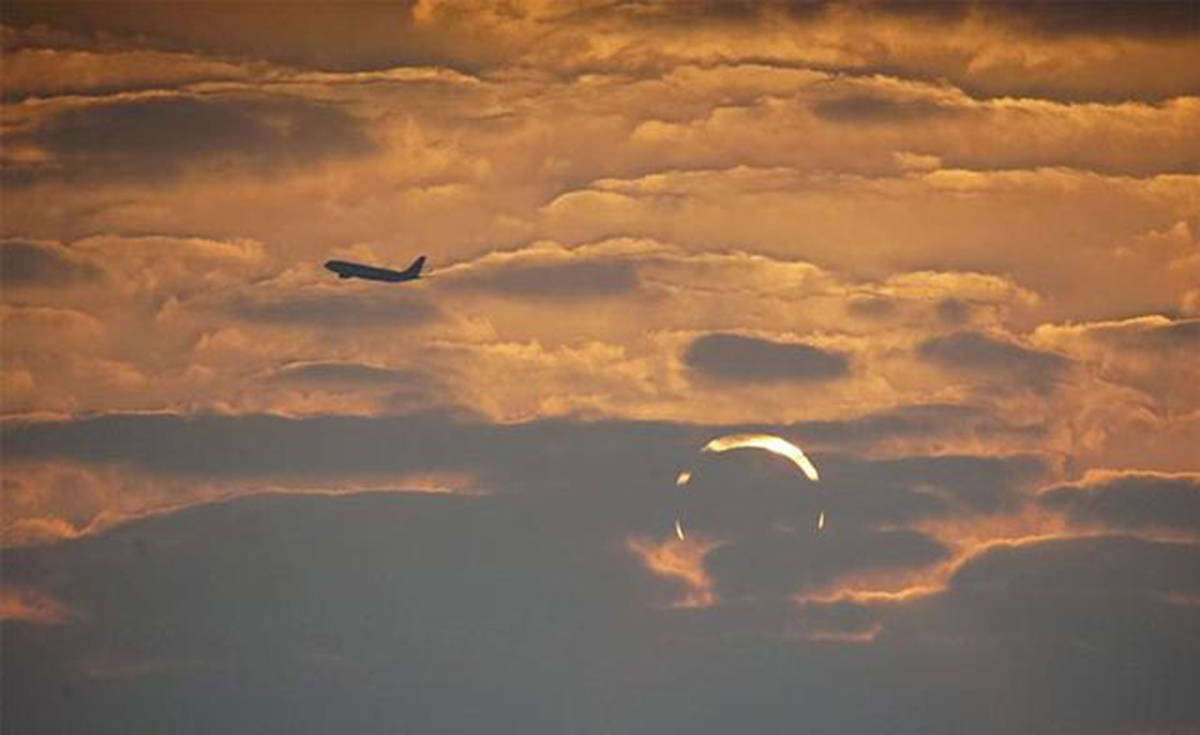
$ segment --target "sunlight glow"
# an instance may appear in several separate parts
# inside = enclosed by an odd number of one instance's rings
[[[757,448],[771,452],[786,458],[798,466],[811,481],[819,481],[819,474],[815,467],[800,448],[788,441],[778,436],[763,434],[732,434],[713,439],[702,448],[704,452],[721,452],[745,448]]]
[[[722,544],[714,541],[681,541],[671,540],[659,542],[638,538],[628,538],[626,542],[627,548],[638,557],[646,569],[659,576],[681,583],[685,589],[683,597],[669,604],[670,608],[704,608],[714,606],[718,601],[714,589],[714,583],[703,564],[703,559],[707,553]]]
[[[712,439],[700,450],[704,452],[720,453],[730,450],[748,448],[762,449],[786,458],[802,470],[806,477],[814,482],[819,481],[819,475],[815,467],[798,446],[778,436],[766,434],[731,434]],[[683,487],[690,482],[692,474],[689,469],[680,472],[675,481],[676,487]],[[676,518],[674,531],[678,540],[684,540],[685,536],[680,520]],[[822,509],[819,515],[816,527],[818,531],[823,530],[825,525],[825,513]]]

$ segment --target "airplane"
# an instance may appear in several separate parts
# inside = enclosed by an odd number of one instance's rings
[[[345,279],[355,277],[370,280],[390,282],[404,282],[420,279],[426,258],[423,254],[415,260],[408,268],[402,271],[364,265],[346,261],[332,260],[328,261],[324,264],[325,268],[338,274],[339,278]]]

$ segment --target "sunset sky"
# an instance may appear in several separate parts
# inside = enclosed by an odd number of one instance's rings
[[[19,2],[3,4],[0,138],[3,534],[1,731],[9,733],[622,733],[941,733],[1192,734],[1200,732],[1200,101],[1200,2],[750,2],[567,0],[488,2]],[[821,474],[813,483],[785,458],[760,449],[700,452],[711,439],[736,432],[776,435],[801,447]],[[406,285],[341,279],[321,266],[329,258],[399,268],[426,254],[428,278]]]

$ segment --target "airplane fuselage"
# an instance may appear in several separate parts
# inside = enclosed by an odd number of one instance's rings
[[[420,279],[419,268],[410,267],[407,271],[401,271],[336,260],[331,260],[324,264],[325,268],[337,274],[341,278],[358,278],[370,280],[389,282],[402,282]]]

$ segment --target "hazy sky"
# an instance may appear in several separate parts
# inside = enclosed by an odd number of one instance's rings
[[[258,4],[177,2],[6,2],[3,9],[2,174],[3,707],[0,729],[8,733],[1067,733],[1176,734],[1200,732],[1200,213],[1200,2],[570,2],[564,1]],[[801,445],[822,474],[814,485],[785,459],[756,449],[702,455],[705,442],[728,432],[769,432]],[[406,285],[341,280],[321,267],[330,257],[400,268],[424,253],[430,278]]]

